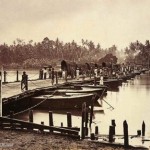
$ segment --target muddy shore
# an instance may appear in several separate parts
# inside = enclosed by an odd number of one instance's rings
[[[83,149],[98,150],[125,150],[125,148],[123,146],[113,145],[110,146],[106,144],[98,143],[93,142],[85,140],[78,140],[67,137],[56,135],[51,134],[51,135],[43,133],[33,132],[18,131],[6,130],[0,130],[0,149],[5,150],[47,150],[56,150],[54,149],[61,150],[79,150]],[[135,148],[128,148],[128,150],[130,150],[135,149]],[[141,150],[137,147],[136,150]]]

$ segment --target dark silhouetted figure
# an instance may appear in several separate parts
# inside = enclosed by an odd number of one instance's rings
[[[43,79],[43,69],[40,69],[39,74],[39,79]]]
[[[24,70],[22,77],[21,84],[21,89],[22,91],[27,90],[28,90],[28,76]]]

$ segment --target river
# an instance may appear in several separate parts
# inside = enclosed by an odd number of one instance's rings
[[[137,130],[141,130],[142,128],[142,123],[144,120],[146,127],[146,137],[150,139],[150,118],[149,120],[150,114],[150,74],[146,73],[148,74],[142,74],[138,76],[136,76],[133,80],[129,80],[127,83],[123,83],[119,88],[118,92],[109,91],[107,92],[107,96],[103,98],[103,108],[102,106],[103,111],[99,110],[99,109],[94,111],[94,117],[92,126],[92,130],[96,128],[94,127],[98,125],[100,134],[108,134],[109,132],[109,127],[111,124],[111,120],[115,118],[116,126],[116,134],[123,134],[123,121],[126,120],[128,124],[129,135],[135,135],[137,134]],[[62,111],[53,111],[54,125],[59,127],[62,121],[64,126],[67,126],[67,119],[66,112],[71,112],[73,116],[72,117],[72,122],[73,126],[81,127],[81,112],[80,112],[76,110],[66,110]],[[34,122],[37,123],[41,123],[41,121],[44,121],[44,124],[48,125],[49,123],[49,118],[48,111],[50,110],[34,110]],[[38,77],[38,71],[27,71],[28,74],[30,79],[37,79]],[[130,144],[136,144],[143,145],[148,147],[150,146],[150,142],[146,142],[142,144],[141,139],[131,141]],[[16,78],[16,71],[12,71],[13,75],[9,73],[7,79],[9,79],[13,82]],[[22,119],[27,121],[28,119],[28,113],[24,113],[24,114],[17,116],[17,118]],[[114,109],[110,108],[110,106],[106,103],[109,103]]]

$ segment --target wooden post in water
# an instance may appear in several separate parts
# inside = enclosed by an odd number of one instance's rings
[[[19,73],[17,69],[16,74],[16,80],[18,83],[19,79]]]
[[[85,122],[85,118],[86,108],[86,104],[85,101],[82,105],[82,116],[81,129],[81,139],[84,139],[85,137],[85,126],[84,128]]]
[[[90,116],[90,120],[89,127],[91,127],[93,115],[94,103],[94,97],[92,97],[91,104]]]
[[[126,121],[126,119],[123,123],[124,135],[124,146],[127,147],[129,146],[128,131],[128,125]]]
[[[115,135],[115,128],[116,124],[114,118],[112,121],[111,119],[111,124],[113,128],[113,135]]]
[[[49,111],[49,126],[53,126],[53,112],[51,111]]]
[[[113,126],[109,126],[109,142],[113,142]]]
[[[142,127],[142,136],[145,136],[145,122],[143,120]]]
[[[86,107],[85,118],[85,128],[86,132],[85,133],[87,137],[88,134],[88,107]]]
[[[61,122],[61,127],[63,127],[63,122]],[[62,131],[61,133],[63,133]]]
[[[53,112],[51,111],[49,111],[49,126],[53,126]],[[50,132],[53,132],[53,130],[50,130]]]
[[[137,130],[137,136],[141,136],[141,130]]]
[[[33,124],[33,110],[29,110],[29,122],[32,122]]]
[[[67,127],[71,127],[72,126],[71,117],[71,113],[69,112],[67,112]]]
[[[6,83],[6,77],[7,73],[8,72],[4,71],[4,83]]]
[[[98,135],[99,131],[98,130],[98,126],[96,126],[95,129],[95,135]]]
[[[44,123],[45,122],[41,121],[41,125],[44,125]],[[42,132],[43,132],[43,129],[39,130]]]
[[[2,117],[2,74],[0,70],[0,117]]]
[[[29,110],[29,122],[33,123],[33,110]],[[30,128],[29,126],[29,130],[33,130],[32,125]]]
[[[72,120],[71,113],[69,112],[67,112],[67,127],[72,127]]]
[[[95,136],[94,133],[91,133],[91,140],[95,140]]]

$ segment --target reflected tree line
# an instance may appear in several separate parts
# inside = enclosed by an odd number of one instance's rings
[[[28,68],[38,68],[44,65],[55,65],[58,60],[62,60],[62,59],[70,61],[83,63],[86,62],[93,62],[97,63],[100,59],[105,58],[106,55],[111,56],[116,56],[118,61],[119,62],[123,62],[125,59],[123,58],[125,53],[126,56],[126,62],[135,62],[139,60],[143,62],[141,63],[146,63],[149,59],[149,53],[150,45],[148,40],[147,39],[146,44],[142,44],[142,43],[138,41],[131,43],[128,47],[123,50],[119,51],[115,45],[114,45],[106,49],[101,48],[100,44],[95,44],[94,42],[82,39],[80,45],[75,42],[74,40],[71,42],[65,43],[61,41],[57,38],[56,40],[51,40],[47,37],[45,37],[42,42],[34,43],[32,39],[27,43],[23,42],[25,41],[19,38],[14,41],[12,45],[2,44],[0,44],[0,65],[7,66],[11,68],[22,66]],[[107,56],[107,61],[109,61],[108,57]],[[110,54],[112,55],[107,55]]]

